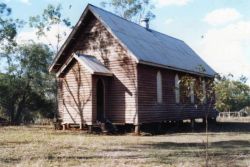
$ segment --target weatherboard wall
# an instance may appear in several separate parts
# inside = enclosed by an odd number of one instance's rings
[[[60,98],[59,98],[58,102],[58,106],[61,118],[62,118],[64,124],[65,123],[74,123],[78,124],[83,123],[92,124],[92,79],[90,74],[86,68],[76,61],[73,62],[73,63],[68,66],[68,68],[61,77],[60,79],[61,83],[61,89],[59,89]]]
[[[95,93],[97,78],[104,78],[105,92],[105,112],[106,118],[115,123],[134,123],[135,121],[136,105],[135,101],[136,79],[136,64],[134,60],[129,56],[127,52],[102,24],[94,17],[87,26],[88,32],[85,31],[83,35],[79,36],[78,42],[76,46],[79,53],[94,56],[106,66],[106,67],[115,74],[111,77],[103,77],[96,75],[93,76],[93,96],[96,96],[96,91]],[[96,112],[96,97],[93,97],[93,118],[95,118]],[[95,119],[92,120],[95,121]]]
[[[203,107],[202,105],[195,105],[195,103],[191,103],[190,98],[187,98],[184,102],[176,103],[175,99],[175,76],[177,73],[180,77],[187,74],[171,70],[149,66],[140,64],[138,67],[138,106],[139,122],[142,123],[158,122],[174,120],[180,120],[196,118],[204,118],[207,111],[207,106]],[[162,76],[162,103],[157,103],[157,83],[156,79],[158,70],[160,71]],[[184,99],[185,94],[181,93],[181,99]]]
[[[76,52],[81,54],[94,56],[108,68],[114,75],[110,77],[106,77],[98,75],[92,75],[92,79],[91,83],[92,87],[91,92],[92,90],[92,104],[87,107],[89,111],[87,112],[93,112],[92,123],[96,123],[96,83],[99,77],[100,78],[104,79],[105,91],[105,114],[107,118],[114,123],[132,123],[132,124],[136,122],[136,100],[135,96],[136,86],[136,63],[132,57],[129,54],[112,35],[101,23],[101,22],[92,15],[89,14],[89,18],[81,29],[78,33],[78,36],[74,40],[74,44],[68,52],[64,59],[67,59],[72,53]],[[66,80],[71,80],[73,85],[75,81],[72,78],[72,76],[67,76]],[[69,120],[67,115],[63,121]],[[90,75],[89,74],[88,79],[89,79]],[[74,112],[73,110],[70,111]]]

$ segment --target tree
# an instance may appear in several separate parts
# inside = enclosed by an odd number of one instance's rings
[[[233,80],[232,77],[234,77],[230,74],[227,76],[222,76],[217,78],[216,81],[215,85],[216,97],[216,109],[219,111],[238,111],[247,106],[250,106],[250,88],[249,86],[245,84],[247,79],[245,79],[247,78],[242,76],[239,80]]]
[[[39,114],[43,116],[53,118],[54,114],[54,95],[55,87],[50,75],[49,74],[47,69],[52,59],[52,53],[46,45],[33,43],[31,44],[22,45],[15,49],[15,53],[11,57],[11,62],[7,69],[8,73],[0,75],[0,107],[1,105],[5,114],[9,119],[12,124],[18,124],[23,121],[29,121],[35,118],[34,116]]]
[[[68,28],[72,28],[71,25],[69,18],[63,16],[62,11],[62,7],[60,4],[56,6],[49,4],[43,11],[41,15],[33,16],[29,18],[29,22],[30,26],[31,27],[36,29],[36,33],[38,38],[45,37],[47,40],[47,46],[49,46],[52,51],[54,56],[59,50],[59,48],[63,41],[63,38],[67,36],[67,32],[66,31],[61,29],[63,26]],[[52,79],[54,84],[53,86],[55,90],[53,95],[55,98],[55,104],[57,104],[57,90],[58,82],[56,77],[52,73],[51,77],[52,75],[51,81]],[[56,37],[56,41],[55,45],[52,44],[52,40],[51,42],[48,37],[48,34],[55,26],[57,30],[55,36]],[[55,113],[56,119],[59,115],[59,113]],[[72,9],[70,4],[68,9]],[[57,107],[55,109],[57,112]]]
[[[12,48],[16,46],[15,40],[14,40],[17,34],[17,25],[19,21],[18,20],[14,20],[10,17],[12,10],[4,3],[0,3],[0,58],[6,57],[6,52],[11,52]]]
[[[195,77],[188,74],[182,76],[180,82],[180,88],[182,92],[181,94],[182,99],[181,100],[183,104],[187,104],[187,99],[190,99],[192,95],[194,100],[194,105],[196,108],[201,107],[203,112],[205,112],[205,117],[203,121],[205,121],[206,140],[205,145],[205,166],[207,167],[209,162],[208,145],[209,147],[208,130],[208,121],[209,117],[212,117],[210,115],[214,109],[215,99],[215,89],[214,80],[210,78],[207,78],[203,75],[202,75]],[[205,69],[201,66],[197,68],[200,73],[205,73]],[[174,88],[177,89],[179,88]]]
[[[145,18],[151,19],[155,18],[155,16],[152,12],[152,10],[154,7],[155,6],[150,3],[150,0],[106,0],[101,2],[101,5],[105,7],[109,6],[109,7],[113,8],[114,12],[120,16],[128,20],[133,21],[137,23],[139,23]]]
[[[30,27],[34,28],[37,30],[36,33],[38,38],[44,37],[46,38],[48,43],[47,43],[55,53],[58,52],[60,46],[63,39],[67,34],[68,33],[60,29],[60,26],[64,26],[69,27],[71,26],[71,21],[70,23],[69,18],[63,17],[61,10],[62,10],[62,6],[60,4],[56,6],[50,4],[42,11],[44,12],[40,15],[30,17],[29,20]],[[53,46],[52,41],[49,40],[48,36],[48,32],[50,32],[52,28],[55,28],[56,26],[57,30],[57,31],[55,35],[57,41],[56,42],[56,46]],[[69,8],[70,9],[71,8],[71,4]]]
[[[2,45],[4,41],[5,42],[13,42],[13,40],[17,33],[16,29],[16,25],[13,19],[9,18],[9,17],[11,13],[11,8],[9,8],[6,4],[2,3],[0,3],[0,41]]]
[[[1,111],[6,116],[7,116],[12,124],[18,124],[23,121],[32,120],[39,115],[46,117],[51,118],[55,115],[57,115],[55,107],[56,87],[56,83],[55,76],[48,73],[48,67],[52,60],[53,55],[58,50],[60,41],[61,43],[63,31],[62,33],[58,27],[58,34],[56,34],[57,42],[56,49],[51,44],[49,40],[47,44],[42,44],[31,42],[24,44],[20,44],[16,43],[15,38],[17,34],[17,30],[23,22],[18,22],[19,20],[10,19],[11,9],[4,4],[0,4],[0,41],[3,47],[1,56],[7,57],[7,66],[5,69],[5,74],[0,74],[0,105]],[[50,5],[44,10],[42,15],[33,17],[30,18],[30,25],[37,29],[37,33],[38,37],[47,37],[47,33],[55,26],[65,25],[70,27],[70,22],[66,19],[62,17],[60,4],[56,7]]]

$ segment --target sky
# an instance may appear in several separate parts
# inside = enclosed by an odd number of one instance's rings
[[[242,75],[249,77],[248,84],[250,84],[250,4],[250,0],[151,0],[155,7],[152,12],[156,15],[156,18],[150,22],[150,28],[182,40],[184,41],[218,73],[226,75],[226,74],[231,73],[237,78]],[[12,16],[15,17],[26,20],[31,16],[41,14],[43,10],[48,4],[52,4],[56,5],[61,3],[63,7],[63,15],[70,18],[73,24],[75,24],[88,3],[101,7],[100,0],[0,0],[2,1],[12,8]],[[24,26],[18,37],[19,41],[36,38],[34,30]],[[51,42],[55,41],[54,34],[56,31],[56,26],[54,28],[49,36]],[[71,31],[66,27],[62,27],[60,29],[69,33]],[[49,39],[39,39],[45,42]],[[68,8],[72,5],[71,9]]]

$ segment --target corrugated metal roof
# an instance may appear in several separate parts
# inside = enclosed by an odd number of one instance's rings
[[[194,52],[185,42],[153,30],[149,30],[139,25],[132,22],[126,20],[116,15],[94,6],[90,5],[89,8],[94,14],[98,18],[102,21],[105,26],[110,29],[110,30],[122,44],[126,46],[129,51],[136,57],[139,63],[145,62],[154,64],[177,70],[198,73],[202,73],[198,69],[201,65],[205,70],[205,74],[212,76],[217,73]]]
[[[87,69],[89,69],[92,74],[101,74],[109,76],[111,76],[114,74],[108,69],[99,61],[93,56],[86,55],[80,54],[75,54],[74,56],[79,62],[84,64]]]

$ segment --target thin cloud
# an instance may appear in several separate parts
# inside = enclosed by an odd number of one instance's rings
[[[204,21],[209,24],[214,26],[219,25],[225,24],[239,19],[240,17],[241,19],[241,15],[236,9],[230,8],[224,8],[220,9],[217,9],[209,13],[204,17],[203,21]]]
[[[18,1],[24,4],[31,5],[31,4],[30,0],[20,0]],[[12,1],[13,0],[3,0],[7,3],[8,3]]]
[[[171,24],[174,20],[171,18],[169,18],[165,20],[164,23],[166,25],[167,25]]]
[[[32,5],[31,4],[30,0],[20,0],[20,2],[28,5]]]
[[[242,75],[247,76],[250,80],[250,50],[246,50],[245,47],[247,43],[250,43],[250,21],[238,21],[238,22],[223,27],[211,29],[205,33],[204,38],[202,42],[198,51],[209,64],[219,73],[227,74],[231,73],[238,77]]]
[[[59,25],[59,27],[57,26],[52,26],[52,28],[46,33],[46,37],[42,37],[38,38],[34,29],[30,29],[29,31],[21,32],[17,37],[17,42],[20,43],[27,43],[31,41],[33,41],[43,43],[49,45],[55,50],[56,50],[58,42],[57,41],[57,35],[59,34],[61,38],[59,45],[59,47],[63,44],[71,30],[70,28],[63,25]]]
[[[193,0],[154,0],[155,3],[157,7],[162,7],[174,5],[177,6],[182,6],[186,5],[192,1]]]

